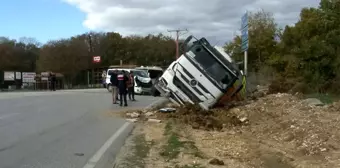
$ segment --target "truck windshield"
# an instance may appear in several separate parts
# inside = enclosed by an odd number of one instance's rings
[[[234,80],[234,78],[230,71],[223,66],[220,62],[218,62],[216,58],[215,58],[207,51],[200,45],[193,45],[190,51],[194,53],[194,55],[190,55],[209,76],[215,80],[222,89],[226,89]]]
[[[142,70],[134,70],[133,73],[134,76],[138,76],[142,77],[147,78],[149,77],[146,71]]]

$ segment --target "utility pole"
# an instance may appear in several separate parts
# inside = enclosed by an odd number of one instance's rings
[[[91,56],[90,60],[90,64],[89,64],[90,66],[88,67],[91,67],[91,87],[93,87],[93,86],[95,82],[94,83],[95,78],[94,73],[94,66],[92,65],[93,53],[92,38],[92,34],[90,34],[92,33],[88,34],[88,40],[89,48],[90,58]],[[89,73],[88,75],[88,81],[89,79]]]
[[[176,47],[176,59],[178,59],[179,55],[179,36],[184,34],[188,32],[188,30],[186,29],[176,29],[174,30],[168,30],[168,32],[173,33],[171,32],[176,32],[176,41],[175,39]],[[184,33],[180,34],[182,33],[180,32],[186,32]]]

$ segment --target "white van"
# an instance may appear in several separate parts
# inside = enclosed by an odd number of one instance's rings
[[[159,77],[162,76],[163,72],[163,69],[161,67],[153,66],[143,66],[139,67],[134,68],[140,70],[145,70],[148,74],[151,79],[152,82],[151,95],[156,96],[160,96],[160,92],[153,86],[158,82]]]
[[[135,94],[149,94],[151,93],[152,85],[152,81],[148,74],[145,70],[133,69],[134,70],[129,70],[133,72],[135,84],[134,88]]]
[[[134,80],[135,84],[134,89],[135,94],[139,94],[150,93],[152,85],[151,80],[151,79],[146,72],[142,70],[130,69],[120,68],[122,69],[118,69],[114,68],[116,69],[107,69],[106,82],[107,89],[110,93],[112,90],[110,79],[111,75],[110,75],[114,70],[118,70],[119,71],[124,70],[130,73],[132,71],[134,76]]]

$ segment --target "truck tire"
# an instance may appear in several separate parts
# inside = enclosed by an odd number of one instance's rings
[[[156,89],[155,85],[157,85],[159,81],[160,80],[156,79],[153,84],[153,85],[151,89],[151,94],[155,97],[157,97],[161,95],[161,93]]]
[[[153,86],[151,92],[152,96],[156,97],[160,96],[160,92],[154,87]]]

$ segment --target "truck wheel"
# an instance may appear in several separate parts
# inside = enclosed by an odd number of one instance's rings
[[[157,91],[153,91],[152,95],[155,97],[161,96],[159,95],[161,94]]]

